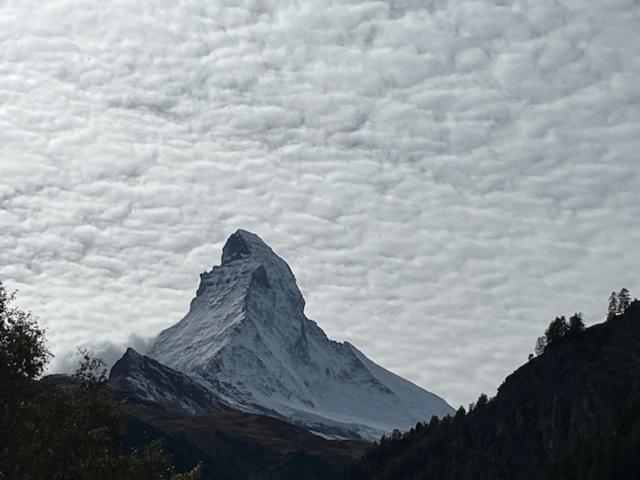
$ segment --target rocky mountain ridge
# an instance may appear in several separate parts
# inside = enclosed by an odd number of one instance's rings
[[[180,322],[160,333],[146,357],[129,350],[117,365],[110,381],[122,391],[129,389],[142,402],[153,402],[168,410],[192,413],[227,408],[273,416],[301,425],[316,433],[333,438],[355,438],[374,439],[395,429],[406,430],[419,421],[452,413],[451,407],[439,397],[384,369],[370,360],[352,345],[330,340],[318,325],[304,315],[304,300],[289,266],[255,234],[239,230],[230,236],[223,249],[221,265],[201,275],[201,283],[186,315]]]

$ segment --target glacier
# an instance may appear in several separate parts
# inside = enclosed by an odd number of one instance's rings
[[[424,420],[453,413],[453,409],[441,398],[377,365],[350,343],[330,340],[319,326],[304,315],[305,302],[289,266],[258,235],[239,229],[229,237],[223,249],[221,264],[202,274],[199,288],[186,316],[176,324],[161,332],[148,353],[151,359],[185,375],[216,397],[220,403],[244,411],[275,416],[306,427],[314,432],[334,438],[354,438],[375,439],[396,429],[404,430]],[[181,408],[179,400],[174,408]]]

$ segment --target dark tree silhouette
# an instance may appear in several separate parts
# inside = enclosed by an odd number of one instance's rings
[[[0,384],[5,393],[9,395],[11,387],[15,386],[16,382],[35,379],[40,376],[50,355],[46,348],[44,338],[44,331],[38,327],[36,322],[30,313],[11,306],[15,298],[15,293],[8,294],[0,280]]]
[[[546,349],[547,341],[546,336],[541,336],[537,338],[537,339],[534,352],[536,356],[542,355],[543,352],[544,354],[545,347]]]
[[[629,290],[623,287],[618,294],[618,313],[623,314],[629,306],[631,302],[631,299]]]
[[[616,292],[612,291],[609,297],[608,304],[608,309],[607,320],[612,320],[617,315],[618,311],[618,296]]]
[[[158,444],[125,456],[120,450],[120,435],[123,429],[123,418],[116,405],[106,393],[104,387],[106,377],[100,362],[84,353],[80,369],[75,374],[68,387],[60,387],[47,379],[38,380],[50,355],[46,348],[44,334],[30,313],[11,306],[15,295],[8,295],[0,280],[0,480],[19,479],[34,480],[121,480],[196,479],[199,475],[198,468],[185,475],[175,475],[171,463]]]
[[[476,403],[476,409],[484,407],[488,402],[488,396],[484,393],[482,393],[479,397]]]
[[[545,332],[546,340],[547,345],[550,345],[562,338],[568,332],[569,328],[569,324],[564,316],[560,316],[555,318],[550,324]]]
[[[577,334],[585,330],[585,325],[582,317],[582,313],[577,312],[569,318],[569,328],[568,333],[573,334]]]

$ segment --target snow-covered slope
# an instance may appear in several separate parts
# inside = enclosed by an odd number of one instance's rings
[[[405,429],[422,420],[451,413],[452,409],[444,400],[378,366],[351,345],[330,340],[316,323],[304,316],[304,301],[289,266],[257,236],[247,231],[239,230],[230,237],[223,249],[222,264],[201,275],[201,283],[188,313],[180,322],[161,333],[149,352],[149,356],[161,363],[186,374],[236,408],[282,416],[305,425],[313,430],[336,436],[373,438],[396,428]]]

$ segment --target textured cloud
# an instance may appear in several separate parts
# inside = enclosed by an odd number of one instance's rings
[[[119,346],[149,338],[184,315],[201,273],[217,262],[225,238],[238,227],[256,231],[290,263],[307,298],[307,312],[334,338],[354,343],[375,360],[458,404],[473,401],[482,390],[491,393],[501,379],[525,359],[536,337],[554,315],[581,309],[591,323],[601,320],[609,290],[623,286],[639,292],[640,203],[637,194],[640,141],[640,6],[634,0],[482,0],[292,1],[281,0],[141,2],[73,0],[27,1],[0,3],[0,272],[9,287],[21,290],[21,301],[41,318],[56,356],[52,369],[66,368],[77,345],[92,345],[111,359]]]

